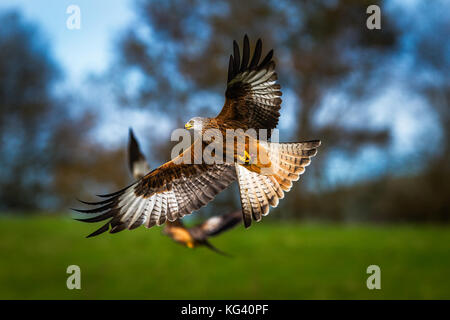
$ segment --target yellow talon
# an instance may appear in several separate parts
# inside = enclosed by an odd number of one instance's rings
[[[244,156],[240,156],[239,154],[238,158],[245,164],[248,164],[250,162],[251,158],[247,151],[244,150]]]

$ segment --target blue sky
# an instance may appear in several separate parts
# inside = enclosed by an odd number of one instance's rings
[[[93,74],[100,74],[107,69],[114,57],[115,43],[118,33],[126,27],[135,17],[133,7],[134,0],[120,0],[115,1],[99,0],[2,0],[0,4],[0,11],[15,9],[23,15],[26,21],[36,24],[45,40],[49,43],[52,55],[60,67],[64,75],[64,82],[58,88],[69,87],[71,93],[82,97],[85,89],[84,84],[86,79]],[[146,122],[142,111],[130,110],[125,110],[112,105],[110,97],[105,94],[95,96],[95,101],[90,101],[92,105],[108,110],[114,109],[114,112],[104,112],[103,124],[95,132],[96,137],[107,144],[124,143],[128,133],[128,127],[133,126],[135,131],[144,133],[146,128]],[[65,12],[70,5],[78,5],[81,12],[81,30],[68,30],[66,22],[70,15]]]
[[[78,84],[90,73],[97,73],[105,70],[113,56],[114,48],[114,41],[117,33],[135,18],[133,7],[134,0],[118,0],[112,1],[102,0],[3,0],[0,3],[0,10],[16,8],[24,15],[27,20],[38,23],[40,28],[49,41],[55,57],[62,67],[69,83]],[[66,26],[66,21],[69,16],[65,10],[71,5],[78,5],[81,10],[81,30],[69,30]],[[420,0],[398,0],[390,3],[407,10],[415,7]]]
[[[68,82],[78,84],[90,73],[97,73],[105,70],[113,56],[115,35],[133,19],[132,0],[109,1],[105,0],[73,0],[69,1],[63,0],[1,0],[0,5],[0,10],[11,9],[15,8],[23,14],[26,20],[37,23],[44,36],[50,44],[54,56],[64,72]],[[66,26],[66,21],[69,16],[66,12],[67,7],[72,4],[80,6],[81,12],[81,30],[69,30]]]

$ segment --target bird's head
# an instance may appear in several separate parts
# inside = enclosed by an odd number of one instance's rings
[[[203,127],[206,120],[206,118],[196,117],[192,118],[185,124],[185,129],[189,130],[193,129],[195,131],[199,131],[201,132]]]

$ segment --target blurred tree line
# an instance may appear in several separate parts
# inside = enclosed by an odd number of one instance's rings
[[[318,155],[273,216],[281,218],[322,218],[336,221],[359,220],[384,221],[448,221],[450,181],[449,154],[449,62],[448,19],[440,21],[442,25],[419,29],[411,43],[410,55],[415,61],[405,80],[411,91],[421,94],[435,113],[443,133],[438,152],[428,152],[426,145],[403,164],[420,163],[420,170],[396,175],[396,167],[370,180],[347,185],[332,186],[328,183],[326,166],[336,153],[355,155],[368,145],[385,151],[391,140],[390,128],[371,125],[371,114],[366,106],[397,72],[391,61],[398,56],[408,29],[408,20],[401,25],[393,11],[382,10],[382,30],[366,29],[366,7],[372,4],[388,7],[389,1],[344,0],[340,1],[216,1],[212,3],[196,0],[183,1],[169,0],[163,2],[139,0],[134,3],[139,18],[118,37],[116,61],[104,77],[117,99],[117,103],[126,108],[146,108],[170,120],[173,128],[178,127],[194,115],[215,116],[223,105],[228,57],[235,39],[241,44],[244,33],[248,34],[253,46],[257,38],[262,37],[264,52],[274,48],[279,79],[284,95],[282,118],[289,112],[290,126],[281,130],[281,140],[299,141],[319,138],[324,142]],[[9,28],[0,31],[0,136],[2,140],[0,205],[5,209],[60,208],[93,189],[120,187],[126,184],[128,179],[125,166],[125,148],[109,149],[88,135],[97,124],[97,114],[91,109],[75,117],[70,111],[73,106],[70,96],[55,96],[51,88],[58,79],[58,71],[45,46],[28,26],[15,14],[0,17]],[[170,157],[171,142],[151,140],[154,133],[150,131],[146,139],[150,140],[152,164],[162,163]],[[232,210],[238,205],[236,190],[229,190],[208,206],[205,212]],[[329,106],[330,95],[338,96],[339,102]],[[439,139],[424,137],[432,145]],[[286,100],[291,101],[292,107],[286,107]]]
[[[116,175],[110,172],[120,172],[120,167],[115,164],[125,159],[123,152],[106,150],[101,144],[89,138],[89,133],[96,124],[96,115],[88,111],[74,117],[70,111],[73,106],[70,95],[59,95],[55,93],[57,84],[61,77],[61,73],[51,55],[48,44],[43,41],[37,26],[24,21],[17,12],[8,12],[0,15],[0,99],[0,167],[0,211],[21,211],[27,213],[39,210],[58,209],[63,208],[77,196],[80,190],[92,188],[92,185],[101,184],[105,187],[126,183],[126,171]]]

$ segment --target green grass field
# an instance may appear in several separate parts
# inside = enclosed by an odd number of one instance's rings
[[[0,299],[289,299],[450,299],[450,227],[424,226],[361,226],[272,223],[266,220],[245,231],[241,226],[211,241],[224,251],[234,254],[233,258],[222,257],[204,248],[192,250],[179,246],[160,233],[160,229],[140,229],[88,239],[83,238],[96,227],[68,219],[35,217],[37,218],[0,218]],[[381,290],[368,290],[366,286],[366,268],[373,263],[381,267]],[[81,267],[81,290],[67,290],[66,285],[66,267],[73,264]]]

